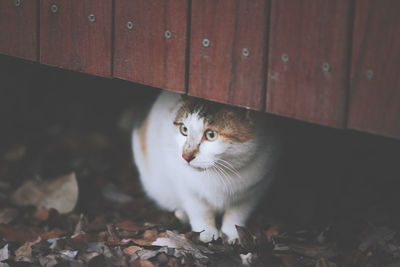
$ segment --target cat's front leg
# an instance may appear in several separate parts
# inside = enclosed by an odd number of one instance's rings
[[[200,232],[200,240],[205,243],[219,238],[219,232],[216,227],[215,218],[215,214],[214,210],[207,205],[207,204],[202,201],[197,199],[193,196],[187,196],[184,202],[184,208],[189,219],[191,225],[192,231]]]
[[[246,201],[244,200],[237,204],[227,209],[226,210],[223,216],[222,225],[221,229],[222,233],[226,235],[228,243],[232,244],[238,239],[238,235],[237,230],[235,225],[241,226],[245,226],[246,222],[254,208],[256,204],[255,199]]]

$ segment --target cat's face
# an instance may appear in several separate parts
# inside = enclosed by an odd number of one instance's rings
[[[256,147],[254,140],[254,127],[253,122],[246,110],[230,107],[220,104],[212,103],[190,98],[184,98],[182,105],[177,112],[174,122],[176,129],[176,140],[180,158],[183,164],[186,164],[196,169],[203,170],[217,166],[221,167],[238,169],[244,164],[251,155],[255,153]]]

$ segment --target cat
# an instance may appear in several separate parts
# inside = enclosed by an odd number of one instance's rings
[[[163,209],[174,212],[176,217],[185,223],[190,223],[192,230],[200,233],[200,241],[209,242],[220,237],[226,238],[228,242],[233,243],[238,237],[235,225],[243,226],[274,178],[276,168],[281,152],[279,136],[271,119],[267,119],[264,115],[243,108],[239,108],[164,91],[157,98],[143,122],[133,130],[132,140],[134,159],[139,172],[141,183],[147,195]],[[221,229],[217,229],[216,217],[222,216]]]

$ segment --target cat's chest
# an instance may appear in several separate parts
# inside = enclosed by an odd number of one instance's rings
[[[205,201],[216,209],[223,209],[236,199],[235,198],[238,194],[240,190],[235,182],[233,178],[227,177],[222,177],[217,173],[213,173],[209,171],[201,171],[203,172],[189,170],[184,173],[183,177],[183,181],[181,185],[181,190],[186,190],[185,194],[186,193],[192,194]]]

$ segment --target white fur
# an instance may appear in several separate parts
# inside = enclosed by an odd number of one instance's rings
[[[190,132],[185,137],[179,132],[179,127],[173,124],[177,111],[180,107],[180,95],[165,91],[158,98],[149,113],[146,135],[146,157],[141,148],[138,127],[133,132],[133,146],[134,158],[139,171],[142,184],[147,193],[161,208],[171,211],[175,211],[175,215],[183,221],[189,220],[193,231],[202,232],[200,236],[201,240],[206,242],[221,236],[221,231],[228,237],[231,242],[237,238],[236,225],[244,226],[249,216],[272,180],[274,168],[278,159],[279,149],[278,143],[273,126],[266,120],[259,120],[255,137],[251,140],[244,143],[230,142],[222,142],[220,137],[214,141],[205,141],[201,143],[198,155],[188,164],[182,157],[182,152],[185,142],[199,143],[204,134],[203,121],[196,113],[185,119],[184,123]],[[223,213],[222,226],[220,231],[216,228],[215,214]],[[219,164],[219,171],[212,167],[217,159],[222,159]]]

